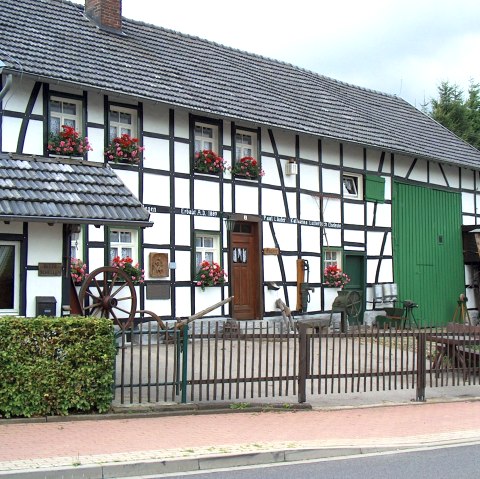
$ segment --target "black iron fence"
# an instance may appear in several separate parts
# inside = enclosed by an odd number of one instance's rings
[[[285,323],[261,322],[225,322],[195,321],[179,330],[158,328],[155,322],[140,323],[128,330],[120,332],[117,339],[118,350],[115,374],[115,404],[164,402],[243,401],[261,400],[305,402],[311,395],[340,394],[407,389],[415,390],[416,400],[425,400],[425,387],[435,387],[477,384],[480,371],[480,328],[460,325],[414,329],[379,329],[375,327],[351,326],[348,332],[337,332],[322,328],[312,328],[300,323],[291,331]]]

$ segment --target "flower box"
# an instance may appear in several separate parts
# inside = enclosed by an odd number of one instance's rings
[[[261,176],[265,176],[265,172],[255,158],[247,156],[240,159],[241,160],[236,161],[234,165],[230,167],[231,174],[234,176],[251,179],[256,179]]]
[[[200,266],[200,268],[196,274],[194,280],[195,285],[200,287],[204,292],[206,287],[216,286],[220,286],[224,284],[226,280],[227,275],[225,271],[221,268],[219,264],[215,262],[203,261]]]
[[[144,147],[139,145],[138,138],[134,138],[127,134],[124,134],[119,137],[115,137],[105,151],[104,154],[106,161],[118,163],[131,164],[137,165],[140,161],[140,154],[144,151]]]
[[[47,148],[50,154],[68,158],[77,157],[83,158],[87,152],[92,150],[87,137],[82,137],[73,127],[62,125],[62,130],[58,133],[50,133],[48,141]]]
[[[226,168],[225,160],[214,152],[210,150],[203,150],[195,153],[193,168],[196,172],[212,174],[218,174],[222,173]]]

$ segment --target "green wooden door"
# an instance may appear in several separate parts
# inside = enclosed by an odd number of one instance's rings
[[[420,305],[414,312],[415,316],[420,325],[442,325],[452,320],[459,294],[464,292],[465,286],[461,229],[461,199],[460,194],[446,191],[429,189],[396,182],[392,198],[393,218],[392,231],[393,237],[394,279],[398,286],[398,300],[411,300]]]
[[[365,283],[366,279],[365,274],[365,256],[363,252],[351,252],[349,251],[344,253],[344,266],[343,271],[350,277],[350,282],[345,285],[344,290],[355,290],[359,292],[361,296],[361,308],[358,319],[359,323],[363,323],[363,316],[365,301]]]

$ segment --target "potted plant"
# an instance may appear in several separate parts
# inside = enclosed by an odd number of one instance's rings
[[[111,265],[118,268],[123,270],[127,275],[129,275],[134,283],[144,283],[144,270],[141,269],[139,263],[133,264],[133,259],[128,256],[126,257],[121,257],[117,256],[112,259]]]
[[[205,173],[214,173],[216,174],[221,173],[227,168],[224,159],[211,150],[203,150],[195,153],[194,162],[193,166],[195,171]]]
[[[215,262],[203,261],[200,266],[200,268],[196,274],[194,281],[196,286],[200,286],[203,292],[206,287],[218,285],[222,285],[226,282],[227,273],[221,268],[219,264]]]
[[[325,268],[324,273],[324,286],[328,287],[339,288],[343,289],[346,284],[350,282],[350,278],[344,273],[342,271],[337,265],[332,265]]]
[[[76,156],[84,156],[85,153],[92,150],[87,137],[80,136],[79,132],[74,129],[76,128],[65,125],[62,125],[62,130],[58,133],[50,133],[47,146],[47,150],[54,155],[69,156],[69,157]]]
[[[124,134],[119,137],[114,138],[104,152],[105,159],[108,161],[112,161],[116,163],[121,163],[138,164],[140,160],[140,153],[146,149],[138,144],[138,138],[131,137],[129,134]]]
[[[73,281],[75,285],[80,285],[83,281],[85,277],[87,268],[87,266],[82,260],[75,258],[71,258],[71,276]]]
[[[230,168],[232,175],[245,177],[250,178],[257,178],[260,176],[264,176],[265,172],[255,158],[248,156],[241,158]]]

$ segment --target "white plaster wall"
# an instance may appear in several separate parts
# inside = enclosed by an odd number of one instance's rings
[[[388,201],[392,199],[392,181],[391,177],[384,177],[385,181],[385,200]]]
[[[175,171],[177,172],[189,174],[190,172],[190,164],[189,149],[189,145],[183,143],[175,142],[174,151],[175,159],[174,163]]]
[[[331,310],[333,301],[334,301],[337,296],[338,288],[324,287],[323,290],[324,298],[325,310]]]
[[[344,203],[344,224],[364,225],[364,211],[365,207],[363,202],[361,203]]]
[[[475,218],[471,216],[463,216],[462,219],[462,224],[465,225],[474,225],[475,223]]]
[[[233,208],[232,207],[232,186],[233,185],[224,183],[223,188],[223,211],[226,212],[231,212]]]
[[[307,313],[310,311],[317,311],[321,309],[321,288],[315,288],[313,292],[311,290],[310,293],[310,303],[307,304]]]
[[[104,240],[104,226],[101,226],[97,227],[89,224],[88,229],[88,233],[89,241],[96,241],[103,242]]]
[[[380,255],[382,243],[383,243],[384,233],[382,232],[378,232],[368,231],[367,234],[367,244],[366,242],[367,250],[367,255],[372,256],[376,256]]]
[[[289,282],[295,282],[297,278],[296,267],[296,260],[297,260],[296,256],[283,256],[283,260],[285,271],[286,281]]]
[[[460,175],[458,167],[445,164],[443,164],[443,168],[446,175],[447,176],[450,187],[457,188],[460,186]]]
[[[418,160],[409,177],[410,180],[422,182],[426,183],[428,181],[428,177],[427,162],[423,160]]]
[[[382,150],[367,148],[366,153],[366,167],[368,171],[377,172],[379,171],[382,152]],[[390,163],[389,159],[390,157],[390,153],[385,153],[385,159],[383,165],[382,172],[386,173],[390,173]]]
[[[319,191],[320,184],[319,183],[319,172],[318,167],[311,165],[303,164],[299,165],[300,182],[300,186],[302,189],[311,190],[317,192]]]
[[[102,248],[90,248],[89,251],[89,258],[87,266],[87,271],[90,272],[100,267],[106,266],[104,255],[104,249]]]
[[[300,135],[300,158],[305,159],[312,160],[318,163],[319,157],[318,138],[312,136],[306,135]]]
[[[343,166],[351,168],[363,169],[363,148],[357,145],[344,144],[343,151]]]
[[[291,157],[295,157],[295,133],[287,131],[279,130],[274,130],[273,134],[279,155],[284,156]]]
[[[9,91],[3,100],[3,109],[20,112],[25,112],[34,84],[34,82],[24,78],[14,77]],[[40,90],[38,98],[42,102],[42,91]],[[36,113],[41,114],[42,113],[41,109],[36,111]]]
[[[150,220],[154,223],[152,227],[144,228],[144,242],[152,244],[170,244],[170,217],[168,214],[158,213],[151,213]]]
[[[36,314],[36,296],[53,296],[56,300],[56,307],[55,316],[61,316],[62,286],[62,277],[39,277],[37,271],[27,271],[26,317],[34,317]],[[54,262],[61,262],[61,258],[60,260]]]
[[[134,196],[138,198],[139,194],[138,170],[123,170],[115,169],[115,173],[129,190],[133,193]],[[148,181],[147,176],[153,176],[151,175],[145,175],[144,194],[144,203],[150,203],[145,197],[148,193],[155,190],[150,189],[147,182]]]
[[[275,158],[270,157],[266,156],[262,156],[261,161],[262,168],[265,172],[265,174],[262,178],[262,183],[270,185],[280,186],[280,178],[277,167]],[[296,180],[285,176],[285,181],[288,182],[288,186],[294,186]]]
[[[146,293],[145,295],[145,310],[153,312],[160,316],[169,316],[172,314],[171,305],[171,299],[159,300],[161,299],[146,299]],[[178,291],[186,289],[187,288],[176,288],[177,296],[177,305],[178,303]],[[190,305],[190,298],[188,298],[188,305]]]
[[[175,244],[177,245],[190,246],[190,216],[186,215],[175,215]]]
[[[94,91],[90,91],[87,95],[88,109],[88,121],[92,123],[105,124],[106,119],[104,113],[104,99],[103,94]],[[100,145],[103,146],[103,139]]]
[[[236,185],[235,192],[235,210],[237,213],[252,214],[259,214],[258,203],[258,198],[259,192],[256,187],[251,187],[239,185]]]
[[[192,261],[192,256],[190,252],[186,251],[176,251],[175,255],[176,269],[176,281],[192,281],[191,273]]]
[[[442,186],[447,186],[447,184],[443,175],[440,169],[439,164],[432,161],[431,163],[430,161],[430,183]]]
[[[227,150],[224,150],[222,156],[222,157],[226,163],[226,168],[228,169],[224,171],[224,175],[229,175],[227,176],[231,177],[230,170],[229,172],[228,167],[232,165],[232,155],[231,151]]]
[[[187,179],[175,178],[175,193],[174,206],[180,208],[190,208],[190,181]]]
[[[392,259],[385,258],[381,260],[381,265],[379,274],[379,278],[378,282],[381,283],[389,283],[393,282],[393,263]]]
[[[12,222],[9,224],[5,224],[4,222],[0,222],[0,233],[3,234],[22,234],[23,232],[23,223],[19,222]]]
[[[380,227],[391,227],[391,204],[377,203],[376,213],[375,226]],[[367,225],[373,226],[373,221],[374,203],[368,202],[366,203],[367,213]]]
[[[309,278],[307,278],[307,272],[305,272],[305,281],[309,280],[310,283],[317,283],[321,282],[322,278],[322,269],[321,258],[317,256],[309,256],[305,254],[302,254],[302,259],[307,260],[309,265],[310,272],[309,273]]]
[[[338,198],[331,198],[325,197],[327,198],[323,198],[323,218],[324,222],[330,222],[341,223],[342,219],[341,214],[341,200]]]
[[[301,226],[301,252],[320,252],[320,237],[321,229],[317,227],[305,226]]]
[[[276,282],[281,280],[281,272],[279,262],[279,257],[276,255],[264,255],[263,258],[264,271],[264,275],[265,281],[271,281]]]
[[[324,246],[329,247],[327,246],[334,247],[341,247],[342,245],[341,234],[341,230],[339,229],[329,228],[325,228],[324,231]]]
[[[226,295],[228,293],[226,287],[218,286],[213,287],[207,287],[204,292],[200,287],[195,287],[195,309],[194,313],[197,313],[209,307],[218,302],[222,301],[222,290],[224,290]],[[222,314],[221,306],[215,310],[207,314],[205,317],[212,316],[218,316]]]
[[[144,204],[148,204],[170,206],[171,199],[170,198],[170,176],[156,175],[145,173],[144,176],[144,191],[143,200]],[[134,194],[136,194],[136,189],[132,190],[127,182],[127,186],[131,189]]]
[[[225,120],[223,122],[223,145],[226,146],[231,146],[231,136],[232,126],[231,121]],[[239,125],[236,126],[240,129],[243,128]],[[226,151],[224,151],[225,155]]]
[[[319,221],[320,217],[320,207],[318,202],[319,198],[316,199],[311,196],[307,194],[300,194],[300,208],[301,208],[299,216],[303,219],[314,221]]]
[[[407,173],[413,162],[413,159],[402,155],[396,155],[394,156],[393,165],[393,174],[397,176],[404,177],[406,177]]]
[[[88,152],[88,160],[104,163],[104,151],[103,147],[104,143],[104,130],[97,128],[88,128],[87,133],[87,137],[90,144],[93,150]]]
[[[375,283],[375,280],[377,267],[379,260],[377,259],[367,259],[367,270],[366,279],[367,283]]]
[[[143,164],[145,168],[149,168],[163,170],[170,170],[169,151],[169,141],[167,140],[155,138],[144,137],[144,145],[145,149],[143,153]]]
[[[465,213],[475,213],[475,209],[474,200],[475,195],[470,193],[463,192],[461,193],[462,203],[462,212]]]
[[[273,223],[275,233],[279,246],[282,251],[297,251],[297,226],[293,224],[281,223]]]
[[[271,234],[270,223],[268,222],[262,222],[260,225],[262,229],[262,234],[263,248],[272,248],[276,247],[275,244],[272,233]]]
[[[222,219],[218,217],[217,218],[213,217],[207,217],[196,216],[194,219],[194,230],[203,230],[208,231],[219,232],[221,224]]]
[[[365,242],[365,238],[364,233],[363,231],[344,229],[344,240],[345,242],[358,243],[363,243]]]
[[[286,194],[289,211],[290,217],[295,218],[299,217],[299,212],[297,212],[297,193],[295,192],[287,192]]]
[[[191,290],[190,287],[176,287],[176,311],[177,317],[187,317],[191,315],[191,298],[190,294]],[[163,313],[166,314],[172,314],[170,313]]]
[[[218,211],[220,208],[220,186],[218,183],[214,183],[206,181],[202,181],[201,178],[196,178],[194,188],[194,208],[199,209],[213,210]]]
[[[262,151],[270,153],[274,154],[273,153],[273,149],[269,134],[268,133],[268,129],[266,128],[262,128],[261,131],[261,139]]]
[[[23,153],[27,154],[38,155],[43,155],[43,122],[34,120],[30,120],[26,132]]]
[[[189,139],[189,115],[186,110],[176,109],[174,119],[174,131],[175,137]]]
[[[324,140],[322,143],[322,164],[340,165],[340,148],[338,143],[328,140]]]
[[[324,193],[329,193],[340,194],[341,192],[340,185],[341,187],[340,174],[340,170],[331,170],[327,168],[323,168],[322,173],[322,189]]]
[[[22,121],[23,120],[19,118],[5,117],[5,115],[2,119],[2,152],[15,152],[16,150]]]
[[[160,134],[169,135],[169,109],[165,105],[159,104],[155,104],[148,102],[144,102],[143,107],[143,127],[146,132]]]
[[[474,172],[470,170],[462,169],[461,172],[461,178],[462,188],[467,189],[473,190],[474,188]]]

